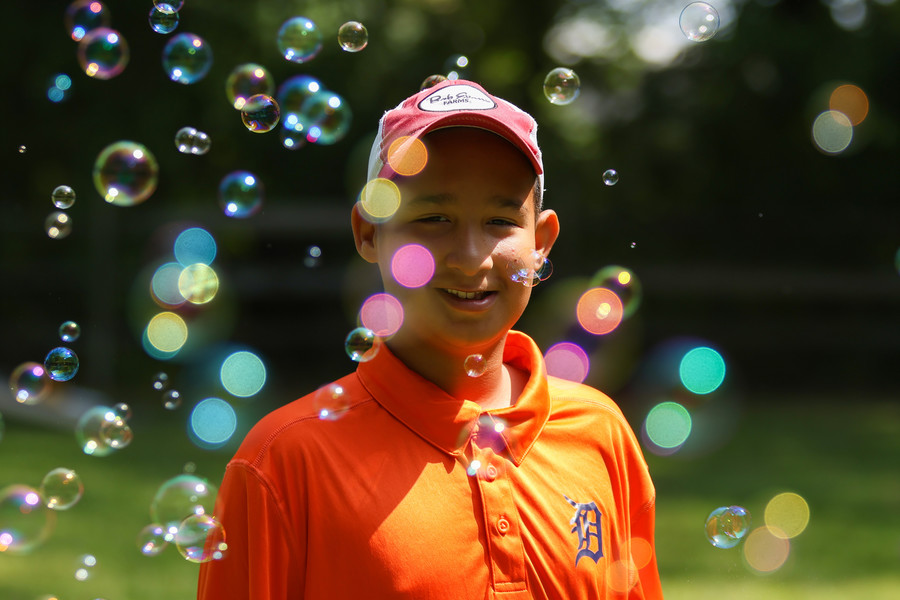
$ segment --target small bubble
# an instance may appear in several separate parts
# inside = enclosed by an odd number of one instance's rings
[[[467,357],[464,362],[464,368],[468,377],[478,377],[484,374],[486,367],[486,361],[481,354],[474,354]]]
[[[178,26],[180,17],[176,9],[170,4],[164,2],[154,3],[154,7],[149,11],[148,20],[151,28],[154,32],[162,34],[168,34],[173,32]]]
[[[47,507],[56,510],[67,510],[76,504],[82,497],[84,490],[84,486],[81,479],[75,471],[67,468],[56,468],[47,473],[43,478],[40,488],[40,493]]]
[[[271,74],[264,66],[254,63],[245,63],[234,68],[226,81],[226,94],[231,105],[237,110],[241,110],[249,98],[258,94],[272,96],[275,88],[274,80]],[[279,98],[279,105],[282,105],[281,98]]]
[[[362,50],[367,46],[368,40],[368,33],[366,28],[363,24],[356,21],[350,21],[343,24],[338,31],[338,41],[341,48],[348,52],[358,52]]]
[[[58,331],[61,341],[68,343],[76,341],[80,337],[81,329],[77,323],[73,321],[66,321],[61,324]]]
[[[636,247],[636,242],[631,242],[629,246],[631,247],[629,248],[633,248],[632,249]]]
[[[280,108],[276,100],[268,94],[256,94],[249,97],[241,108],[241,115],[242,121],[247,129],[256,133],[265,133],[271,131],[278,123],[280,119]]]
[[[125,420],[130,420],[133,415],[133,412],[130,406],[127,403],[121,402],[116,404],[113,408],[115,415]]]
[[[313,399],[314,407],[320,419],[325,420],[336,420],[342,417],[349,407],[349,400],[342,386],[336,383],[331,383],[319,388],[316,392]]]
[[[77,581],[85,581],[90,578],[93,569],[97,564],[97,560],[95,556],[90,554],[84,554],[78,560],[74,576]]]
[[[155,556],[162,552],[168,544],[165,529],[158,523],[149,524],[142,528],[138,534],[136,542],[141,553],[146,556]]]
[[[580,92],[580,79],[576,73],[571,69],[560,67],[550,71],[545,78],[543,85],[544,96],[553,104],[558,105],[567,105],[574,101],[578,96]]]
[[[719,16],[716,10],[710,5],[704,2],[693,2],[685,7],[682,11],[679,18],[679,24],[682,31],[687,39],[697,42],[703,42],[712,38],[717,32],[719,25]]]
[[[364,327],[358,327],[351,331],[345,339],[345,351],[351,359],[357,362],[366,362],[374,358],[380,348],[381,341],[372,330]]]
[[[64,185],[59,185],[51,192],[51,198],[52,202],[56,208],[64,210],[70,208],[75,203],[76,197],[75,191],[70,186]]]
[[[225,175],[219,185],[219,192],[218,197],[220,206],[226,216],[236,218],[245,218],[255,215],[261,210],[264,197],[264,186],[257,176],[248,171],[238,170]]]
[[[609,169],[603,172],[602,178],[603,182],[606,186],[613,186],[617,184],[619,180],[619,175],[617,171],[613,169]]]
[[[322,34],[313,21],[305,17],[297,16],[285,21],[280,28],[277,35],[277,45],[282,55],[286,60],[297,63],[305,63],[316,57],[322,48]]]
[[[88,76],[96,79],[107,80],[117,76],[123,71],[128,63],[130,54],[129,47],[125,39],[119,31],[105,27],[99,27],[86,33],[79,43],[77,52],[80,65]]]
[[[64,347],[57,347],[50,351],[45,358],[44,362],[44,366],[50,378],[56,381],[67,381],[73,378],[77,372],[79,367],[79,361],[77,356],[71,349]]]
[[[162,61],[164,70],[171,80],[186,85],[194,84],[202,79],[208,74],[213,62],[212,49],[204,39],[192,33],[180,33],[171,37],[164,47]]]
[[[168,410],[175,410],[180,407],[181,403],[181,396],[179,391],[175,390],[167,390],[163,395],[162,399],[164,408]]]
[[[163,372],[157,372],[153,377],[152,382],[152,386],[154,390],[162,391],[168,388],[169,382],[169,377],[167,373]]]
[[[709,516],[706,522],[705,529],[707,538],[712,545],[718,548],[731,548],[737,545],[748,533],[750,524],[750,514],[745,508],[738,506],[716,508]]]
[[[23,154],[27,151],[27,147],[24,145],[19,145],[18,148],[18,153]]]
[[[29,361],[21,364],[12,371],[9,380],[9,387],[15,398],[20,404],[33,405],[44,399],[51,389],[52,382],[45,369],[41,364]]]
[[[184,519],[179,525],[174,537],[174,541],[179,552],[186,560],[196,563],[202,563],[223,558],[227,550],[224,527],[214,516],[206,514],[192,514]]]
[[[322,252],[320,246],[313,245],[308,247],[303,260],[304,266],[311,268],[319,266],[321,259]]]
[[[50,239],[62,239],[68,236],[72,230],[72,218],[64,212],[57,211],[48,215],[44,223],[44,229]]]
[[[439,74],[435,74],[428,77],[424,80],[420,86],[420,91],[425,89],[430,88],[442,82],[447,80],[446,76]]]
[[[182,127],[175,135],[174,141],[175,145],[179,152],[186,154],[202,155],[207,153],[211,146],[211,140],[207,134],[192,127]]]
[[[101,441],[111,448],[117,450],[128,446],[133,439],[133,433],[125,418],[115,414],[111,418],[107,419],[100,425],[99,434]]]
[[[109,145],[103,149],[96,159],[93,170],[93,178],[96,189],[107,202],[119,206],[131,206],[141,203],[151,196],[155,190],[158,182],[158,164],[154,155],[143,145],[132,141],[122,140]]]

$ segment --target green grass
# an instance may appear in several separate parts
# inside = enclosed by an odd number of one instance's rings
[[[895,598],[900,592],[900,466],[900,406],[897,402],[835,403],[808,400],[789,403],[746,404],[733,434],[713,451],[690,456],[648,457],[658,492],[657,525],[658,559],[667,599],[831,599],[857,597],[873,600]],[[0,600],[35,600],[54,593],[64,600],[192,598],[198,567],[182,559],[172,546],[155,558],[139,554],[134,538],[149,519],[149,505],[158,486],[193,461],[197,474],[218,482],[229,453],[199,450],[189,442],[175,415],[167,421],[141,425],[140,419],[134,418],[135,440],[130,447],[106,457],[89,457],[80,452],[73,435],[9,421],[0,443],[0,488],[13,482],[37,486],[45,473],[59,465],[75,469],[85,483],[85,496],[74,508],[57,513],[57,526],[49,541],[28,554],[0,554]],[[780,570],[766,575],[754,571],[743,561],[741,547],[725,550],[713,548],[704,538],[703,525],[708,512],[720,505],[739,504],[750,510],[754,527],[760,525],[767,500],[780,491],[796,491],[808,501],[811,514],[808,529],[792,541],[790,557]],[[99,561],[86,581],[74,580],[78,557],[90,553]]]

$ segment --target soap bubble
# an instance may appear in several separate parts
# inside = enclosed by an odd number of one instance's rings
[[[167,373],[163,372],[158,372],[153,376],[151,385],[153,389],[158,391],[162,391],[168,388],[169,382],[169,377]]]
[[[447,77],[441,74],[435,74],[427,77],[420,85],[419,91],[430,88],[442,82],[447,80]]]
[[[112,418],[106,419],[101,423],[99,430],[99,435],[102,442],[111,448],[115,450],[121,449],[129,445],[133,439],[133,433],[125,418],[115,414]]]
[[[132,409],[128,404],[123,402],[119,402],[113,407],[113,411],[115,415],[125,420],[125,421],[130,420],[133,415]]]
[[[582,328],[586,331],[595,335],[605,335],[615,330],[622,321],[624,312],[622,301],[613,291],[602,287],[594,287],[585,292],[579,299],[576,306],[576,313],[577,319]]]
[[[251,96],[262,94],[271,96],[275,89],[273,77],[265,67],[254,63],[247,63],[236,66],[226,79],[226,94],[230,103],[235,109],[240,110]]]
[[[211,140],[207,134],[192,127],[182,127],[175,135],[174,141],[175,145],[179,152],[186,154],[202,155],[207,153],[211,146]]]
[[[242,121],[247,129],[253,132],[260,133],[270,132],[279,122],[281,113],[280,108],[276,100],[270,96],[265,94],[255,94],[247,99],[241,109],[241,115]]]
[[[162,401],[163,405],[166,410],[175,410],[180,407],[181,403],[181,397],[180,393],[176,390],[167,390],[163,395]]]
[[[298,114],[299,125],[305,133],[307,141],[324,145],[331,145],[343,139],[349,129],[352,119],[352,113],[346,101],[338,94],[325,90],[320,90],[310,95],[303,103]]]
[[[90,554],[80,556],[76,564],[77,565],[74,576],[77,581],[86,581],[90,577],[92,569],[97,565],[97,560],[95,556]]]
[[[516,258],[507,264],[507,273],[511,280],[527,287],[532,287],[545,280],[552,274],[552,265],[549,260],[540,252],[536,250],[532,250],[525,255]]]
[[[463,367],[466,373],[469,377],[478,377],[484,374],[486,367],[486,361],[482,354],[473,354],[466,357]]]
[[[336,420],[342,417],[349,408],[349,399],[343,387],[336,383],[331,383],[319,388],[315,393],[313,400],[314,407],[320,419],[325,420]]]
[[[180,18],[176,9],[170,4],[164,2],[154,3],[154,7],[150,10],[148,18],[151,29],[156,32],[162,34],[167,34],[171,33],[177,28]]]
[[[548,375],[580,383],[585,380],[590,370],[590,360],[584,349],[577,344],[570,342],[559,342],[549,347],[544,356],[546,371]]]
[[[348,52],[358,52],[362,50],[367,46],[368,40],[368,33],[366,28],[363,24],[356,21],[350,21],[342,24],[338,31],[338,41],[341,48]]]
[[[60,467],[52,470],[45,475],[40,486],[40,494],[47,507],[56,510],[66,510],[78,503],[84,493],[84,486],[80,477],[74,470]]]
[[[470,62],[467,56],[460,54],[456,54],[449,57],[444,64],[444,68],[447,74],[447,78],[451,80],[462,79],[468,78]]]
[[[38,490],[25,485],[15,484],[0,489],[0,556],[7,552],[14,553],[25,553],[42,544],[51,534],[56,522],[56,514],[44,504]]]
[[[50,378],[56,381],[67,381],[73,378],[77,372],[79,367],[79,361],[77,356],[71,349],[64,347],[57,347],[50,351],[45,358],[44,362],[44,366]]]
[[[58,331],[61,341],[67,343],[75,341],[80,337],[81,329],[77,323],[73,321],[65,321],[60,326]]]
[[[315,78],[304,74],[293,76],[284,81],[278,88],[277,95],[277,101],[287,119],[288,115],[299,113],[305,100],[314,93],[323,89],[320,81]]]
[[[703,42],[712,38],[717,32],[719,25],[719,16],[716,10],[710,5],[704,2],[693,2],[685,7],[682,11],[679,18],[679,24],[683,33],[687,39],[697,42]]]
[[[246,218],[257,214],[262,207],[264,196],[264,188],[262,183],[254,174],[247,171],[239,170],[225,175],[219,185],[219,203],[226,216],[237,218]]]
[[[380,348],[381,341],[372,330],[364,327],[359,327],[352,330],[345,339],[345,351],[351,359],[357,362],[366,362],[374,358]]]
[[[322,251],[319,246],[313,245],[308,247],[303,260],[304,266],[310,268],[319,267],[321,260]]]
[[[282,25],[277,34],[277,44],[280,52],[286,60],[297,63],[305,63],[316,57],[322,48],[322,35],[313,21],[305,17],[298,16],[287,20]]]
[[[155,556],[161,553],[168,544],[166,537],[166,532],[162,525],[155,523],[151,523],[142,528],[138,534],[136,542],[141,553],[146,556]]]
[[[51,198],[52,202],[56,208],[64,210],[70,208],[75,203],[76,197],[76,193],[70,186],[64,185],[59,185],[51,192]]]
[[[107,80],[119,75],[127,65],[130,56],[129,46],[120,32],[106,27],[98,27],[85,34],[78,47],[78,59],[82,68],[88,76],[98,79]]]
[[[158,177],[158,164],[155,157],[144,145],[131,141],[119,141],[109,145],[100,152],[94,164],[93,178],[96,189],[107,202],[120,206],[131,206],[141,203],[151,196],[156,189]]]
[[[619,176],[618,172],[614,169],[607,169],[602,175],[602,180],[606,186],[613,186],[617,184],[619,180]]]
[[[180,11],[184,5],[184,0],[153,0],[153,3],[155,6],[168,5],[176,12]]]
[[[9,387],[17,402],[28,405],[36,404],[45,398],[51,389],[52,381],[48,375],[44,366],[38,363],[29,361],[21,364],[12,371],[9,381]]]
[[[545,97],[553,104],[560,105],[566,105],[571,103],[577,98],[580,92],[580,79],[576,73],[571,69],[562,67],[558,67],[550,71],[545,78],[543,84],[543,89]]]
[[[44,224],[44,228],[48,236],[52,239],[62,239],[68,236],[72,230],[72,219],[66,212],[56,211],[49,214],[45,220]]]
[[[18,148],[18,153],[23,154],[27,151],[27,147],[24,145],[19,145]]]
[[[105,424],[118,418],[114,410],[106,406],[99,405],[86,410],[79,419],[76,425],[76,439],[80,447],[85,454],[98,457],[106,456],[117,449],[111,445],[101,432]]]
[[[190,562],[202,563],[220,559],[224,557],[227,549],[224,527],[216,518],[208,514],[194,514],[185,518],[180,524],[174,536],[174,540],[179,553]]]
[[[172,541],[177,530],[184,519],[192,515],[211,514],[217,492],[216,487],[210,484],[207,480],[191,474],[180,474],[164,482],[158,489],[151,503],[150,512],[152,521],[163,526],[166,532],[166,541]]]
[[[705,529],[707,538],[714,547],[721,548],[731,548],[737,545],[748,533],[750,524],[750,514],[745,508],[738,506],[729,506],[727,507],[719,507],[711,512],[706,522]]]
[[[212,49],[204,39],[192,33],[182,33],[171,37],[163,49],[162,60],[164,70],[171,80],[187,85],[195,83],[205,77],[211,68],[213,60]]]
[[[76,42],[81,40],[88,32],[100,27],[107,27],[110,22],[110,14],[105,5],[97,0],[76,0],[67,7],[65,14],[65,26],[71,37]]]
[[[50,77],[46,93],[47,97],[51,102],[58,103],[62,102],[68,99],[71,90],[72,82],[71,78],[67,75],[63,73],[59,73]]]
[[[621,302],[623,311],[622,318],[627,318],[634,314],[640,305],[642,298],[642,285],[639,279],[631,269],[617,265],[609,265],[598,270],[590,280],[589,286],[603,288],[613,291]]]

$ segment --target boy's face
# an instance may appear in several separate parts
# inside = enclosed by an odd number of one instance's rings
[[[522,314],[530,297],[531,289],[511,279],[509,265],[517,260],[528,261],[535,250],[547,256],[560,230],[555,212],[546,210],[536,215],[534,196],[535,174],[527,158],[506,140],[490,132],[474,128],[458,127],[435,131],[424,137],[429,157],[425,168],[417,175],[397,181],[402,196],[399,210],[388,222],[377,225],[366,222],[354,208],[353,225],[358,251],[366,261],[378,263],[386,292],[393,294],[404,306],[404,324],[388,343],[396,350],[432,346],[438,350],[466,356],[500,342]],[[403,287],[392,272],[392,260],[397,250],[414,243],[427,249],[434,261],[434,275],[424,286],[413,288]]]

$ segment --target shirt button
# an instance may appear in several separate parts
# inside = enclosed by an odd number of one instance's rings
[[[510,522],[504,517],[500,517],[497,522],[497,527],[501,535],[505,535],[509,531],[510,527]]]
[[[497,478],[498,470],[495,466],[491,464],[486,467],[485,472],[485,479],[489,481],[493,481]]]

